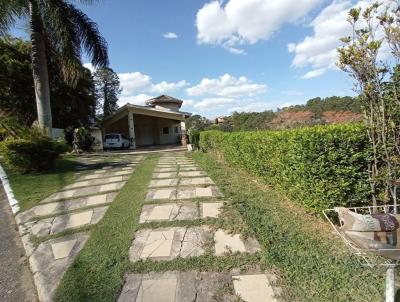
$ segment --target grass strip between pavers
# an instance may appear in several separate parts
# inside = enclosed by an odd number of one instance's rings
[[[138,221],[152,175],[158,159],[157,155],[151,155],[138,166],[131,177],[116,197],[101,221],[93,227],[89,239],[80,253],[64,275],[55,295],[55,301],[116,301],[123,284],[123,277],[129,264],[128,253],[135,232],[139,226]]]
[[[209,154],[197,152],[191,155],[196,161],[208,174],[232,203],[261,245],[260,266],[275,270],[278,276],[278,283],[283,289],[283,299],[290,302],[297,301],[339,302],[356,301],[383,301],[385,279],[382,269],[370,269],[362,267],[358,261],[348,251],[339,239],[333,235],[326,222],[319,217],[308,214],[299,206],[294,204],[265,184],[262,179],[221,161],[217,161],[215,157]]]

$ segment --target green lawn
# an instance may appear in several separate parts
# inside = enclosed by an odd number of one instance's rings
[[[263,180],[237,168],[216,160],[216,158],[208,154],[196,152],[192,156],[217,184],[224,193],[226,197],[232,200],[232,205],[239,213],[262,246],[261,265],[276,271],[280,280],[280,284],[283,288],[283,297],[285,301],[327,301],[383,301],[385,279],[381,269],[369,269],[362,267],[356,259],[350,255],[346,248],[337,237],[333,235],[327,224],[323,219],[310,215],[265,184]]]
[[[74,181],[74,176],[76,172],[75,167],[78,163],[71,158],[66,157],[58,159],[54,170],[46,172],[38,173],[20,174],[15,172],[10,169],[5,168],[15,196],[19,203],[22,211],[34,206],[39,202],[48,196]]]
[[[56,293],[55,301],[116,301],[121,287],[123,283],[123,276],[127,269],[129,264],[128,257],[128,251],[133,239],[133,235],[138,226],[139,215],[146,196],[148,184],[151,179],[153,170],[156,164],[158,156],[148,156],[146,160],[139,165],[134,172],[131,177],[112,203],[103,219],[91,229],[91,235],[85,246],[73,263],[66,272]]]

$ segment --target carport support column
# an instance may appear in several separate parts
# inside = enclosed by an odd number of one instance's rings
[[[135,134],[134,124],[134,120],[133,113],[129,111],[128,114],[129,133],[129,136],[131,144],[130,149],[136,149]]]
[[[184,120],[182,121],[181,122],[181,142],[182,146],[186,147],[188,142],[187,138],[186,125]]]

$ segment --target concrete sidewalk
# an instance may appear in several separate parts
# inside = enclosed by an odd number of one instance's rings
[[[33,282],[31,273],[28,266],[21,240],[3,188],[0,183],[0,268],[0,301],[5,302],[28,302],[37,301],[36,292]]]

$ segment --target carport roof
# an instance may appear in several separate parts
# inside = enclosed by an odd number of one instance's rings
[[[174,111],[165,109],[160,109],[148,106],[135,105],[127,103],[111,115],[107,117],[103,120],[103,125],[108,123],[119,119],[130,111],[136,114],[166,118],[181,120],[190,116],[191,116],[191,113],[178,111]]]

